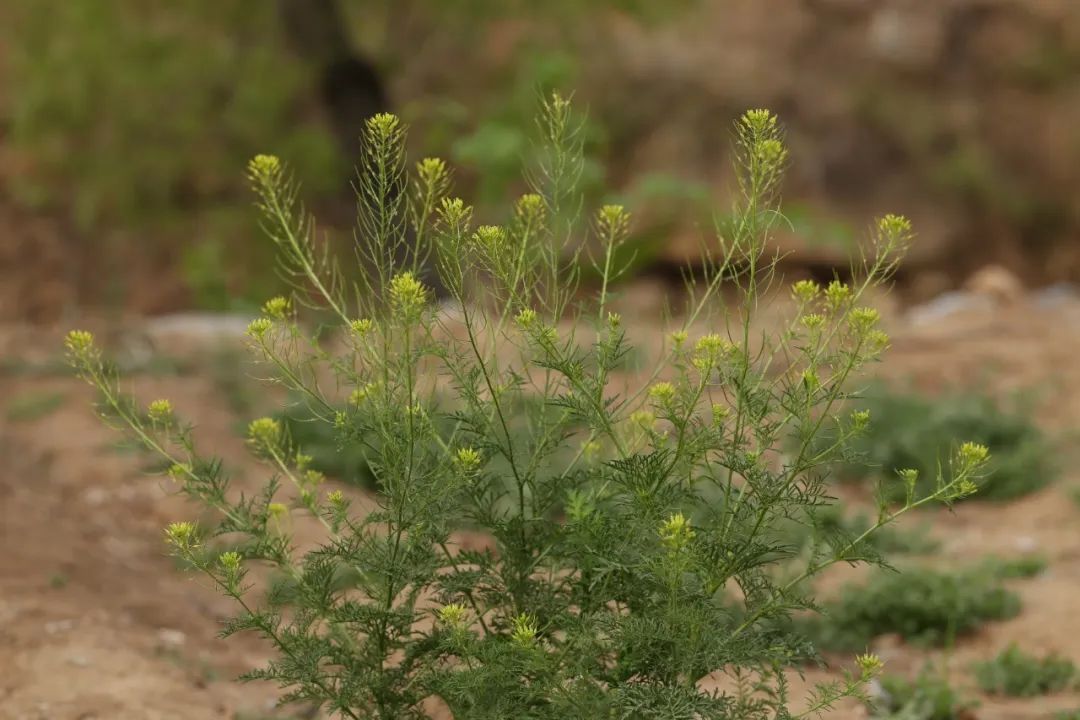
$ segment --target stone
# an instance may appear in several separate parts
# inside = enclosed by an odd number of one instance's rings
[[[186,635],[182,632],[174,629],[164,628],[159,630],[158,634],[158,638],[162,645],[171,648],[177,648],[183,646],[186,642]]]
[[[1001,265],[988,265],[980,269],[970,276],[964,284],[964,288],[971,293],[988,298],[999,304],[1013,304],[1019,301],[1024,295],[1024,286],[1016,275]]]

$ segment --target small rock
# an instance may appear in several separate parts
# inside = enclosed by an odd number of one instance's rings
[[[158,633],[158,639],[165,646],[173,648],[179,647],[185,644],[186,640],[186,636],[183,632],[173,629],[162,628]]]
[[[108,492],[102,488],[98,487],[96,488],[92,488],[86,491],[83,496],[86,503],[91,506],[99,506],[105,503],[108,498]]]
[[[74,627],[74,621],[70,619],[63,620],[59,620],[46,622],[44,625],[45,632],[50,635],[68,631]]]
[[[1080,293],[1075,286],[1069,283],[1058,283],[1047,287],[1043,288],[1033,293],[1033,301],[1038,305],[1046,308],[1055,307],[1069,303],[1074,303],[1080,299]]]
[[[1021,299],[1024,293],[1023,285],[1014,273],[999,265],[988,265],[975,272],[964,284],[964,288],[970,292],[989,298],[1001,304],[1012,304]]]
[[[866,691],[868,697],[874,704],[886,707],[890,707],[892,703],[892,697],[876,677],[867,684]]]
[[[881,8],[871,16],[867,33],[867,40],[871,51],[879,58],[896,66],[918,71],[930,71],[937,65],[946,42],[945,23],[941,10],[928,3],[925,7],[916,5],[906,8],[887,6]]]
[[[907,293],[912,303],[926,303],[939,296],[952,290],[952,282],[948,274],[940,271],[929,270],[917,273],[911,281],[907,289]]]
[[[252,317],[244,315],[226,315],[195,313],[180,313],[147,320],[139,333],[130,333],[125,344],[131,357],[138,359],[140,351],[144,362],[155,353],[166,350],[170,356],[183,357],[203,353],[210,349],[242,347],[246,339],[246,329]],[[139,346],[143,349],[137,352]]]
[[[873,641],[872,649],[882,660],[887,661],[897,656],[901,651],[904,646],[904,642],[902,636],[896,633],[889,633],[880,636]]]
[[[73,656],[68,659],[69,664],[79,667],[87,667],[90,663],[89,659],[84,656]]]
[[[925,325],[934,323],[959,312],[992,309],[993,303],[989,298],[971,292],[961,291],[953,291],[944,293],[925,303],[910,308],[907,313],[907,318],[912,325]]]
[[[1037,550],[1039,546],[1038,541],[1034,538],[1030,536],[1023,536],[1016,538],[1015,545],[1018,550],[1023,553],[1031,553]]]

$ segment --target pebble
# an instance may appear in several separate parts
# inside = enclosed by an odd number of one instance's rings
[[[99,487],[95,488],[91,488],[84,493],[84,499],[87,504],[91,506],[101,506],[108,498],[109,494],[105,489]]]
[[[989,298],[1001,304],[1010,304],[1018,301],[1024,296],[1024,288],[1022,283],[1016,275],[1003,266],[991,264],[983,267],[971,275],[964,284],[964,288],[971,293]]]
[[[907,318],[912,325],[923,325],[932,324],[945,318],[960,312],[992,309],[994,304],[990,298],[967,291],[949,291],[927,302],[910,308],[907,313]]]
[[[183,632],[173,629],[163,628],[158,631],[158,639],[164,646],[175,648],[184,645],[186,641],[186,636]]]
[[[1015,545],[1017,550],[1023,553],[1031,553],[1039,549],[1038,541],[1034,538],[1030,536],[1021,536],[1015,539]]]
[[[1035,304],[1041,307],[1047,308],[1059,306],[1075,302],[1080,299],[1080,293],[1075,285],[1068,283],[1058,283],[1036,291],[1032,294],[1032,298]]]
[[[74,627],[74,620],[68,619],[45,622],[44,627],[45,632],[50,635],[68,631]]]

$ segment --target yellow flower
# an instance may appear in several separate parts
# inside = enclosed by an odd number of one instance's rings
[[[629,226],[630,216],[622,205],[610,204],[602,207],[597,214],[597,222],[601,234],[610,238],[617,238],[621,236],[625,233]]]
[[[457,449],[454,460],[455,464],[465,472],[470,472],[478,468],[482,460],[481,454],[473,448],[469,447],[465,447]]]
[[[284,319],[290,310],[290,302],[286,297],[278,296],[267,301],[263,307],[263,312],[270,317],[278,319]]]
[[[880,233],[886,240],[903,242],[910,238],[912,233],[912,227],[910,222],[905,216],[893,214],[887,214],[878,221],[878,229]]]
[[[851,296],[851,288],[847,285],[837,280],[834,280],[830,282],[825,291],[825,298],[829,309],[835,312],[850,300]]]
[[[878,675],[883,668],[884,664],[878,655],[871,653],[861,654],[856,656],[856,663],[860,670],[862,680],[867,680]]]
[[[473,240],[476,245],[481,248],[491,257],[497,257],[507,246],[505,229],[499,226],[489,225],[484,225],[477,228],[473,235]]]
[[[275,448],[280,440],[282,429],[280,424],[277,420],[268,417],[264,417],[252,421],[249,425],[248,430],[248,437],[251,442],[259,446],[266,448]]]
[[[173,410],[171,403],[168,399],[158,399],[151,402],[148,408],[148,415],[153,422],[167,424],[173,419]]]
[[[515,209],[518,219],[527,224],[531,224],[541,221],[544,216],[546,208],[542,197],[538,194],[530,193],[522,196],[518,199]]]
[[[685,548],[695,535],[686,518],[680,512],[671,515],[663,524],[659,531],[662,544],[670,550],[679,550]]]
[[[191,522],[184,521],[182,522],[175,522],[168,525],[165,531],[168,542],[179,549],[189,549],[193,547],[197,544],[197,528],[195,524]]]
[[[240,569],[242,557],[238,552],[232,551],[227,551],[218,556],[218,560],[223,569],[231,576],[235,576]]]
[[[466,624],[468,613],[468,609],[464,604],[458,603],[450,603],[439,608],[437,612],[439,621],[453,629],[460,629]]]
[[[65,346],[70,353],[74,356],[79,357],[85,356],[93,352],[94,348],[94,337],[90,332],[81,330],[72,330],[67,335],[65,341]]]
[[[465,205],[464,201],[460,198],[443,198],[440,203],[439,214],[441,222],[445,225],[452,228],[458,227],[467,221],[471,214],[471,208]]]
[[[521,614],[513,619],[513,628],[511,636],[512,640],[516,643],[523,646],[529,645],[535,640],[538,630],[536,622],[532,617],[526,614]]]
[[[249,161],[248,168],[249,178],[254,182],[261,185],[265,185],[272,184],[281,174],[282,170],[282,166],[279,158],[273,155],[265,154],[258,154]]]
[[[422,183],[427,186],[432,187],[437,185],[445,179],[448,173],[446,164],[441,158],[433,157],[427,157],[418,162],[416,166],[417,175]]]
[[[676,394],[676,388],[669,382],[663,381],[655,384],[649,389],[648,393],[651,398],[658,403],[663,404],[668,404],[673,400]]]
[[[368,133],[372,135],[379,140],[384,142],[390,140],[399,132],[401,127],[400,120],[394,115],[390,113],[379,113],[366,120],[366,126]]]
[[[518,312],[515,318],[515,321],[518,326],[524,330],[528,330],[533,327],[537,319],[537,314],[533,309],[525,308]]]
[[[368,318],[362,318],[351,321],[350,326],[351,330],[357,335],[362,337],[370,333],[374,327],[374,322]]]
[[[425,304],[427,297],[427,292],[422,283],[410,272],[404,272],[393,277],[390,282],[390,295],[394,306],[404,313],[406,317],[414,317]]]
[[[989,454],[988,448],[984,445],[973,442],[966,442],[961,445],[958,454],[962,465],[968,469],[982,463],[988,458]]]
[[[821,291],[821,289],[817,282],[810,280],[801,280],[794,283],[792,287],[792,294],[795,299],[803,303],[808,303],[816,299]]]
[[[865,335],[871,331],[879,321],[880,317],[879,312],[875,309],[867,307],[861,307],[852,309],[848,317],[849,324],[853,331],[861,335]]]
[[[272,322],[269,318],[263,317],[252,320],[249,324],[246,331],[249,336],[257,340],[262,339],[265,335],[273,326]]]
[[[188,478],[192,471],[191,467],[187,464],[173,463],[166,472],[172,480],[178,483],[183,482]]]

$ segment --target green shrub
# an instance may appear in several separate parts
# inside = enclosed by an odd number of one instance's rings
[[[912,468],[920,471],[915,496],[921,497],[932,491],[938,470],[938,458],[946,457],[962,442],[973,439],[991,449],[993,457],[974,497],[992,500],[1006,500],[1026,494],[1046,485],[1057,473],[1047,441],[1028,416],[1017,410],[1005,410],[988,396],[973,393],[931,398],[912,392],[900,392],[877,384],[857,404],[870,412],[873,422],[867,432],[852,444],[854,462],[839,469],[840,476],[852,479],[864,479],[866,465],[875,466],[883,477],[894,478],[897,469]],[[904,499],[903,483],[893,483],[889,496],[895,500]]]
[[[871,717],[883,720],[959,720],[968,716],[966,711],[974,705],[963,700],[942,674],[934,672],[932,668],[926,666],[913,681],[894,676],[886,676],[880,679],[883,693],[873,704]]]
[[[975,675],[981,689],[988,693],[1020,697],[1029,697],[1051,693],[1070,686],[1077,672],[1073,661],[1054,655],[1039,658],[1026,654],[1014,643],[991,660],[974,664]]]
[[[1002,586],[998,577],[986,568],[946,572],[919,568],[904,572],[882,571],[861,586],[847,586],[837,600],[826,605],[823,618],[811,621],[811,634],[825,647],[833,649],[855,649],[864,647],[876,636],[895,632],[909,641],[942,645],[953,637],[968,634],[987,621],[1014,617],[1020,610],[1020,597]]]
[[[521,196],[502,227],[474,222],[472,208],[451,195],[447,165],[429,157],[407,172],[404,128],[394,115],[378,115],[367,123],[359,193],[358,266],[344,271],[322,253],[284,167],[275,156],[257,156],[249,173],[294,296],[271,299],[249,329],[252,347],[286,388],[304,398],[311,421],[329,425],[341,441],[363,445],[376,509],[362,513],[344,491],[327,489],[310,456],[274,417],[252,420],[247,441],[269,476],[260,494],[235,492],[220,462],[203,457],[167,399],[143,405],[121,391],[117,375],[87,332],[72,331],[66,343],[72,364],[103,395],[102,411],[165,462],[178,490],[221,518],[216,527],[174,522],[165,533],[171,548],[238,604],[223,633],[255,632],[274,648],[276,659],[246,676],[279,683],[286,701],[310,701],[346,719],[426,717],[421,701],[438,695],[457,718],[758,718],[788,716],[784,668],[813,654],[800,634],[779,629],[792,612],[813,607],[810,581],[837,562],[877,561],[867,550],[874,531],[928,501],[951,502],[971,492],[988,455],[977,443],[958,446],[949,475],[928,498],[877,510],[874,524],[847,541],[816,543],[807,551],[774,538],[776,524],[791,517],[804,521],[830,501],[825,470],[869,419],[841,407],[850,380],[886,348],[877,312],[860,304],[865,292],[889,278],[911,233],[907,220],[891,215],[879,221],[853,284],[796,282],[788,329],[763,338],[751,330],[751,319],[776,276],[764,239],[779,218],[775,197],[787,154],[776,117],[764,110],[749,111],[735,126],[741,196],[702,280],[690,287],[686,306],[652,368],[629,373],[625,321],[610,311],[610,284],[621,272],[612,262],[629,231],[629,213],[613,204],[579,219],[581,148],[568,103],[557,96],[545,103],[540,123],[544,141],[531,192]],[[875,656],[860,656],[854,672],[817,688],[808,699],[810,715],[861,691],[882,665]],[[601,282],[589,301],[576,284],[578,239],[591,227],[597,238]],[[432,253],[452,310],[435,306],[419,272]],[[291,531],[294,516],[321,523],[324,537],[314,545],[298,546]],[[735,678],[733,692],[710,691],[700,683],[715,672]],[[814,449],[823,425],[844,427],[831,448]],[[481,532],[490,544],[474,550],[459,546],[462,531]],[[302,320],[301,306],[323,311],[314,334]],[[729,279],[742,291],[734,304],[721,288]],[[273,569],[273,582],[256,580],[255,565]],[[330,342],[325,313],[335,317],[338,336]]]

